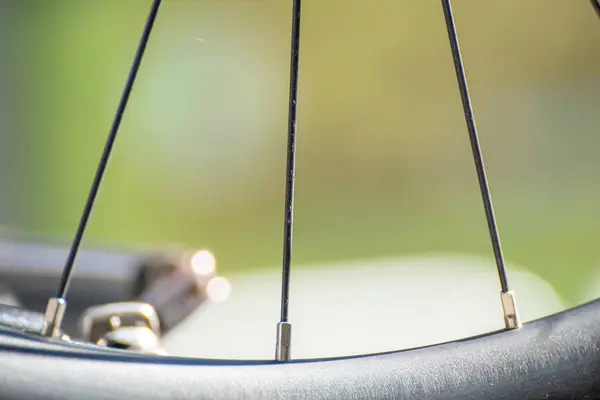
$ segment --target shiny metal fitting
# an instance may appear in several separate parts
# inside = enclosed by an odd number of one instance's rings
[[[109,333],[127,327],[145,327],[157,337],[161,336],[160,324],[158,315],[153,307],[147,303],[135,302],[119,302],[90,307],[86,310],[80,319],[79,325],[80,335],[84,340],[95,343]]]
[[[277,325],[276,353],[275,357],[276,361],[289,361],[291,358],[291,324],[287,322],[279,322]]]
[[[97,342],[98,345],[112,348],[125,349],[138,352],[160,355],[164,355],[167,353],[161,348],[160,339],[153,331],[146,327],[131,326],[129,327],[121,327],[107,333]]]
[[[43,326],[41,332],[42,335],[48,337],[61,337],[61,326],[62,322],[66,309],[67,303],[65,299],[61,298],[51,298],[48,302],[44,318]]]
[[[517,329],[522,326],[519,316],[516,303],[516,299],[513,291],[511,290],[506,292],[501,292],[501,301],[503,309],[505,326],[508,330]]]

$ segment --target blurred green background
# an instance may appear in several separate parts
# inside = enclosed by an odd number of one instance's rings
[[[294,264],[445,251],[492,255],[439,1],[355,0],[304,0],[302,23]],[[282,244],[291,0],[164,0],[86,237],[86,244],[116,244],[130,246],[177,242],[214,251],[222,273],[280,265]],[[600,105],[600,24],[587,1],[542,0],[490,2],[455,0],[454,9],[506,259],[532,270],[554,285],[569,304],[579,302],[581,288],[600,265],[598,195]],[[0,224],[34,235],[69,240],[74,232],[150,6],[150,0],[26,0],[0,0]]]

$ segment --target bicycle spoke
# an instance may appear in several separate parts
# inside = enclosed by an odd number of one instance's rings
[[[514,292],[509,289],[504,259],[491,197],[474,117],[464,69],[450,0],[441,0],[442,6],[456,74],[468,131],[471,146],[487,221],[490,236],[497,267],[501,290],[501,301],[504,313],[505,328],[510,329],[519,328],[521,324],[517,310]]]
[[[600,0],[591,0],[591,3],[598,16],[600,17]]]
[[[162,0],[154,0],[144,28],[126,84],[123,92],[100,160],[85,204],[83,212],[62,273],[56,297],[49,300],[46,310],[42,332],[42,335],[54,337],[58,335],[67,304],[66,298],[70,282],[73,275],[75,260],[102,180],[116,137],[124,113],[153,27]]]
[[[291,357],[291,325],[289,321],[289,298],[290,276],[292,249],[295,173],[297,110],[300,29],[301,13],[301,0],[294,0],[293,5],[291,49],[289,97],[288,128],[287,160],[286,173],[284,236],[282,270],[281,309],[280,320],[277,325],[276,351],[275,360],[280,361],[288,361]]]

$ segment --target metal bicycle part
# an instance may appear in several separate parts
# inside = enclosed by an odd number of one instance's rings
[[[160,341],[161,331],[158,315],[152,306],[146,303],[132,302],[113,303],[92,307],[85,312],[80,321],[81,337],[84,341],[102,346],[155,354],[167,354],[162,350]]]
[[[159,336],[161,332],[160,328],[160,324],[157,313],[152,306],[146,303],[132,302],[125,302],[121,303],[110,303],[89,308],[82,316],[80,322],[80,334],[82,339],[91,343],[95,343],[111,331],[125,327],[143,327],[147,328],[154,334]]]
[[[126,327],[120,327],[108,332],[100,339],[95,343],[101,346],[122,349],[138,352],[160,355],[166,355],[166,352],[162,349],[159,336],[147,327],[143,326],[128,326]]]

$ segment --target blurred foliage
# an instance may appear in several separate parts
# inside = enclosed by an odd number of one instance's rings
[[[443,251],[492,255],[439,1],[306,0],[303,4],[300,81],[297,198],[294,263]],[[165,0],[162,7],[91,222],[87,243],[148,243],[181,242],[214,250],[222,270],[279,265],[281,255],[291,1],[271,0]],[[600,114],[595,110],[600,96],[600,24],[587,2],[544,0],[486,2],[454,1],[458,30],[507,259],[541,274],[571,300],[600,257],[594,242],[600,231],[596,204],[600,187],[597,183]],[[11,54],[0,70],[2,116],[2,174],[1,221],[30,233],[70,238],[75,228],[149,8],[150,0],[0,1],[3,54]]]

